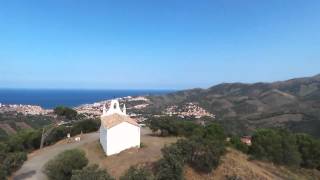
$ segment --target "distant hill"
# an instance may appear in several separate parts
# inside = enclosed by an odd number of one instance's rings
[[[191,102],[195,102],[208,111],[216,115],[216,120],[220,122],[226,129],[229,133],[244,134],[250,134],[255,128],[274,127],[282,127],[287,128],[295,132],[305,132],[320,137],[320,75],[311,77],[299,78],[271,83],[256,83],[252,84],[238,83],[225,83],[214,86],[207,89],[194,89],[182,91],[160,96],[149,96],[152,104],[148,109],[154,112],[159,112],[171,105],[177,105]]]

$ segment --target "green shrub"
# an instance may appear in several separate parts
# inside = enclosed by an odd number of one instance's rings
[[[224,131],[224,130],[219,124],[215,123],[212,123],[210,124],[204,128],[204,131],[203,138],[208,139],[217,140],[223,142],[225,141],[226,137]]]
[[[76,170],[72,171],[72,175],[71,180],[114,180],[114,178],[110,176],[106,170],[102,170],[98,168],[98,165],[93,165],[86,167],[81,170]]]
[[[45,145],[49,145],[53,144],[62,139],[66,138],[68,133],[70,132],[70,129],[64,126],[61,126],[54,128],[50,134],[48,136],[45,141]]]
[[[100,120],[88,119],[86,120],[82,120],[75,123],[73,125],[71,129],[71,135],[76,135],[82,133],[80,132],[87,133],[94,132],[98,130],[100,127]]]
[[[158,162],[158,168],[156,176],[156,179],[161,180],[169,180],[167,179],[174,180],[179,180],[183,179],[183,170],[185,158],[182,153],[182,151],[176,144],[170,146],[162,149],[163,158]]]
[[[305,168],[318,169],[320,169],[320,141],[308,135],[304,134],[296,134],[296,141],[299,153],[301,154],[302,161],[301,162],[301,166]]]
[[[130,167],[122,177],[120,177],[120,180],[154,180],[153,173],[144,167]]]
[[[198,171],[207,173],[212,171],[214,169],[219,165],[221,156],[223,155],[225,151],[225,147],[224,143],[218,140],[206,139],[205,139],[201,137],[195,137],[183,140],[179,140],[176,144],[179,149],[181,154],[184,158],[184,162],[188,163],[193,168]]]
[[[1,166],[0,164],[0,180],[6,180],[7,178],[7,174],[5,169],[2,164]]]
[[[59,106],[54,109],[54,113],[58,115],[59,116],[65,117],[66,119],[71,120],[75,120],[77,117],[77,111],[74,110],[74,109],[67,107],[61,106]]]
[[[45,169],[44,171],[50,180],[70,180],[72,175],[72,171],[76,170],[80,170],[88,164],[88,161],[86,157],[85,158],[85,154],[82,150],[74,149],[72,150],[68,150],[61,153],[52,160],[51,160],[45,165]]]
[[[249,146],[243,143],[238,136],[233,136],[232,138],[231,136],[230,143],[231,147],[232,147],[244,153],[248,153],[249,147]]]
[[[14,153],[8,153],[2,164],[5,171],[7,175],[9,175],[13,172],[20,168],[27,159],[27,154],[24,152],[16,152]]]
[[[284,130],[261,129],[261,130],[256,131],[252,138],[252,145],[249,151],[254,158],[259,159],[271,161],[275,163],[280,164],[291,166],[299,166],[301,161],[301,157],[296,144],[296,140],[294,135]]]
[[[201,127],[193,122],[184,120],[184,119],[177,117],[160,117],[158,118],[153,118],[149,119],[147,123],[151,130],[154,132],[160,131],[160,135],[163,136],[183,136],[188,137],[192,135],[193,135],[193,131],[198,128],[200,128]]]

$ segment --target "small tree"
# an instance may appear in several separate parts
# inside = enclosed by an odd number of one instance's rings
[[[85,168],[81,170],[74,170],[72,173],[72,175],[71,180],[106,180],[115,180],[114,178],[110,176],[106,170],[102,170],[98,168],[98,165],[92,165]]]
[[[4,180],[8,179],[6,178],[7,176],[7,174],[5,169],[1,164],[0,167],[0,180]]]
[[[166,179],[175,180],[179,180],[183,179],[183,170],[185,158],[182,154],[182,153],[181,149],[175,144],[168,147],[163,148],[162,151],[163,157],[158,163],[158,170],[156,175],[156,179],[161,180],[168,180]]]
[[[261,130],[256,131],[252,138],[252,145],[250,148],[249,153],[255,158],[264,160],[268,160],[278,164],[293,166],[299,166],[301,161],[301,157],[296,144],[296,139],[294,135],[284,130],[261,129]]]
[[[121,177],[120,176],[120,180],[154,180],[153,174],[149,170],[144,167],[130,167],[125,174]]]
[[[54,113],[58,115],[58,116],[62,116],[69,120],[72,120],[77,118],[77,111],[71,108],[62,106],[59,106],[54,109]]]
[[[315,168],[320,169],[320,141],[306,134],[296,134],[296,140],[299,152],[301,155],[302,160],[301,165],[302,167],[309,168]]]
[[[247,145],[242,142],[241,141],[239,137],[238,136],[235,136],[231,137],[230,143],[232,147],[244,153],[248,153],[248,149],[249,149],[248,145]]]
[[[100,126],[100,120],[91,119],[87,119],[85,120],[77,121],[73,126],[71,129],[71,134],[74,135],[82,133],[80,132],[86,133],[93,132],[98,130]]]
[[[27,154],[24,152],[18,152],[16,153],[8,153],[7,157],[4,159],[3,163],[3,167],[7,175],[9,175],[13,172],[20,168],[23,164],[26,159],[27,161]]]
[[[48,177],[51,180],[70,180],[72,175],[72,171],[75,170],[79,170],[86,166],[88,163],[87,157],[86,159],[85,154],[82,150],[74,149],[72,150],[68,150],[61,153],[56,157],[45,165],[45,173]]]

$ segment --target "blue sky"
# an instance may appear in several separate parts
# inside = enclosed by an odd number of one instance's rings
[[[201,0],[197,1],[187,0],[130,0],[126,1],[88,0],[49,0],[29,1],[2,0],[0,4],[0,87],[9,88],[47,88],[124,89],[180,89],[200,87],[206,87],[223,82],[253,82],[262,81],[267,82],[305,76],[320,74],[320,0],[269,0],[265,1],[251,0]]]

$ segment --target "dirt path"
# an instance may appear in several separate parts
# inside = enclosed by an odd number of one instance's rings
[[[99,141],[99,133],[93,133],[82,135],[81,142],[77,143],[66,143],[67,140],[61,141],[56,144],[34,152],[28,155],[28,160],[23,164],[22,168],[15,173],[11,179],[16,180],[45,180],[47,179],[45,175],[42,171],[43,166],[51,159],[63,151],[75,148],[80,148],[84,150],[91,164],[99,164],[101,168],[107,169],[113,176],[118,177],[127,170],[130,166],[149,162],[153,162],[161,158],[161,149],[166,145],[173,143],[177,141],[177,137],[158,137],[150,135],[151,131],[147,128],[141,128],[141,142],[146,146],[139,149],[134,148],[124,151],[119,154],[113,156],[107,157],[104,154],[100,146]]]
[[[17,171],[13,176],[13,180],[47,180],[46,176],[42,173],[42,169],[46,162],[53,158],[58,154],[66,150],[67,150],[80,147],[98,140],[99,138],[99,133],[92,133],[83,135],[80,142],[67,143],[64,141],[59,142],[55,145],[47,147],[41,150],[36,151],[31,154],[28,155],[28,160],[23,164],[22,168]]]

